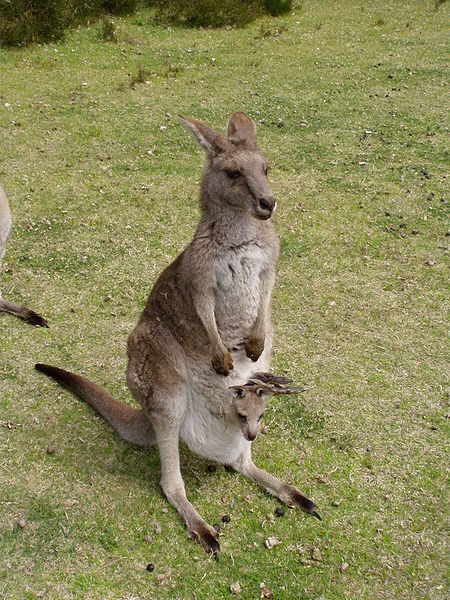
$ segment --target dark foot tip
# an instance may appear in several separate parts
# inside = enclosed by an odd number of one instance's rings
[[[320,521],[322,521],[322,519],[320,515],[317,511],[318,510],[315,510],[310,513]]]
[[[32,325],[41,327],[45,328],[49,328],[49,326],[47,322],[44,318],[37,314],[31,311],[29,315],[26,319],[27,322]]]

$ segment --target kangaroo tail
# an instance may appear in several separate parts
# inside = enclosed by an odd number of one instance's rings
[[[156,439],[152,425],[142,410],[134,408],[115,399],[98,385],[83,377],[57,367],[38,363],[35,368],[60,383],[89,404],[113,427],[124,440],[142,446],[149,446],[155,443]]]

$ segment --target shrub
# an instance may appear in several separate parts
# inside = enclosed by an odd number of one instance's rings
[[[138,0],[102,0],[102,6],[103,10],[112,14],[119,15],[132,14],[136,9],[138,4]]]
[[[289,13],[292,9],[293,0],[265,0],[265,6],[267,11],[273,16],[277,16]]]
[[[293,0],[242,0],[238,2],[234,0],[147,0],[147,4],[155,7],[158,20],[182,25],[198,27],[219,27],[229,25],[244,25],[265,13],[277,16],[289,12],[292,8]]]
[[[0,45],[25,45],[32,42],[56,40],[62,37],[66,28],[72,20],[73,6],[71,2],[60,0],[0,0]]]
[[[98,31],[98,36],[102,41],[106,41],[117,42],[117,38],[115,26],[113,22],[105,17],[102,21],[101,25]]]
[[[60,39],[67,28],[91,18],[97,18],[103,13],[118,14],[128,14],[134,12],[140,0],[0,0],[0,46],[9,45],[25,45],[35,42],[45,42]]]
[[[260,0],[242,0],[238,2],[235,0],[154,0],[153,4],[156,7],[157,17],[161,22],[169,22],[181,25],[200,27],[219,27],[227,25],[243,25],[255,19],[263,13],[263,2]]]

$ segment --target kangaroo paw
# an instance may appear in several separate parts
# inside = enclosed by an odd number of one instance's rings
[[[251,337],[248,341],[245,348],[247,357],[248,357],[253,361],[257,361],[261,355],[264,349],[264,338],[255,337]]]
[[[231,354],[227,351],[222,355],[213,355],[211,360],[213,368],[218,374],[222,375],[227,376],[233,368],[233,363]]]

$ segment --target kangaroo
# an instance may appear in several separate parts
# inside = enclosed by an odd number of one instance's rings
[[[8,200],[5,192],[2,186],[0,184],[0,265],[6,249],[6,244],[12,225],[12,220]],[[33,311],[27,308],[19,306],[2,298],[0,290],[0,312],[6,312],[14,315],[33,325],[44,327],[48,327],[47,321],[42,317]]]
[[[256,147],[256,130],[253,121],[242,112],[231,115],[225,136],[200,121],[180,115],[180,120],[193,134],[206,153],[206,164],[202,179],[200,196],[201,218],[192,241],[175,261],[164,270],[153,287],[142,315],[128,339],[127,383],[141,411],[117,401],[91,381],[65,371],[39,363],[36,368],[57,380],[87,401],[113,426],[123,439],[141,445],[157,444],[159,450],[161,465],[161,486],[168,500],[176,509],[185,523],[189,534],[207,551],[218,555],[220,549],[216,530],[207,524],[187,499],[179,461],[179,437],[195,453],[220,463],[224,462],[259,483],[290,506],[296,506],[317,516],[315,504],[295,489],[280,487],[280,482],[254,465],[251,456],[251,439],[255,430],[236,428],[220,417],[230,409],[230,388],[248,382],[255,373],[268,372],[272,346],[271,299],[279,253],[279,242],[270,219],[276,204],[267,177],[268,161]]]

